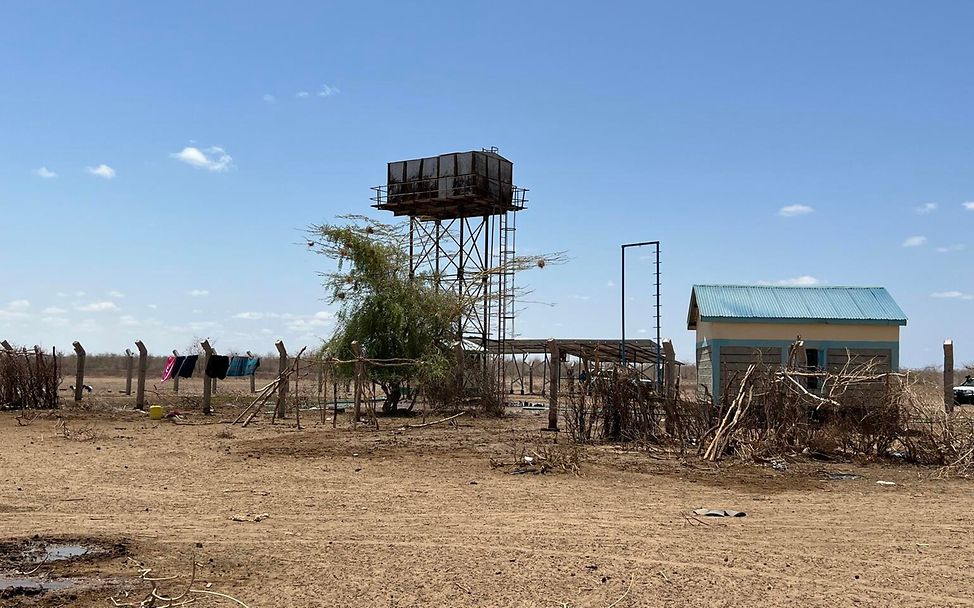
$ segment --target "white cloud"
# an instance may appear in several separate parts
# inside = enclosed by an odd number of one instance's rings
[[[51,306],[53,307],[48,307],[43,310],[41,314],[48,315],[58,315],[63,314],[68,311],[62,308]]]
[[[794,204],[779,208],[778,215],[785,217],[792,217],[810,214],[815,210],[812,207],[801,204]]]
[[[271,104],[276,103],[277,100],[275,96],[271,94],[265,94],[262,96],[262,100],[266,103]]]
[[[927,237],[923,236],[909,236],[902,244],[903,247],[917,247],[923,245],[927,242]]]
[[[966,245],[962,244],[951,244],[953,245],[939,247],[935,250],[939,253],[950,253],[962,251],[966,249]]]
[[[575,294],[568,296],[572,299],[584,301],[590,300],[592,296],[585,295]]]
[[[106,301],[99,302],[94,302],[84,306],[78,307],[78,310],[84,312],[96,312],[115,311],[119,310],[118,306],[114,302]]]
[[[91,333],[99,333],[103,331],[103,327],[95,321],[91,319],[86,319],[74,327],[74,331],[80,332]]]
[[[936,298],[961,298],[965,295],[961,292],[957,291],[944,291],[942,292],[935,292],[931,294],[931,297]]]
[[[157,309],[157,305],[155,304],[148,304],[147,307],[151,309]]]
[[[606,286],[608,288],[614,288],[615,286],[615,285],[614,281],[610,280],[608,280]]]
[[[306,91],[299,91],[296,95],[296,97],[301,98],[308,98],[310,95],[310,93]]]
[[[75,297],[84,297],[86,294],[86,292],[82,291],[76,291],[74,294]]]
[[[96,167],[87,167],[87,172],[92,175],[107,179],[113,179],[116,175],[116,171],[111,167],[105,164],[101,164]]]
[[[189,296],[197,297],[201,297],[209,295],[209,291],[202,289],[194,289],[189,292]]]
[[[139,321],[135,317],[131,315],[124,315],[119,318],[120,325],[125,326],[136,326],[140,325]]]
[[[121,298],[125,297],[125,294],[116,290],[113,290],[107,293],[109,297],[117,298]]]
[[[646,334],[647,332],[648,331],[644,328],[641,328],[637,330],[638,335],[639,334]]]
[[[242,312],[234,315],[233,314],[233,318],[239,319],[254,320],[259,320],[267,318],[277,318],[281,316],[276,313],[248,312]]]
[[[823,283],[820,279],[810,275],[801,275],[801,276],[780,280],[775,283],[784,286],[814,286]]]
[[[317,94],[320,97],[327,97],[335,95],[341,92],[338,88],[323,84],[319,90]]]
[[[195,167],[206,169],[213,172],[224,172],[233,167],[233,159],[223,148],[214,146],[209,148],[203,149],[191,146],[186,146],[179,152],[170,154],[170,157]]]
[[[40,177],[46,179],[52,179],[57,177],[57,173],[51,170],[46,167],[41,167],[35,171],[35,174]]]
[[[29,301],[24,299],[20,299],[9,302],[5,309],[15,311],[22,311],[30,308],[31,305]]]
[[[938,205],[935,203],[927,203],[915,208],[915,213],[922,215],[930,214],[938,209]]]
[[[62,317],[54,316],[46,316],[41,318],[41,322],[47,325],[54,327],[62,327],[68,325],[68,319]]]
[[[970,211],[974,211],[974,201],[970,201],[972,202],[966,202],[961,205],[966,209]]]

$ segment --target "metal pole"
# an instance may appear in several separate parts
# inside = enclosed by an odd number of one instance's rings
[[[661,360],[661,289],[660,266],[660,244],[657,240],[655,244],[656,254],[655,267],[656,275],[656,356],[656,381],[658,386],[662,386],[662,380],[663,364]]]
[[[624,366],[626,363],[626,351],[625,328],[625,255],[626,245],[622,245],[621,250],[621,361]]]
[[[656,344],[656,379],[658,383],[662,367],[660,361],[661,349],[660,344],[661,336],[660,293],[660,240],[625,244],[621,245],[621,291],[622,295],[621,310],[621,361],[624,366],[627,361],[625,330],[625,252],[627,248],[654,245],[656,253],[655,267],[656,271],[656,326],[657,331]]]

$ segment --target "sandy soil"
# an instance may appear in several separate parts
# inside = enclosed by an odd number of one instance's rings
[[[516,452],[550,444],[553,435],[539,432],[542,416],[521,413],[502,420],[460,418],[460,424],[395,431],[405,420],[381,420],[380,430],[312,425],[304,430],[267,421],[245,429],[219,424],[180,425],[150,421],[134,413],[94,414],[70,414],[66,424],[77,433],[91,423],[94,435],[58,436],[54,417],[19,426],[13,414],[0,414],[0,538],[10,544],[28,538],[86,539],[112,551],[42,565],[36,576],[78,578],[77,587],[36,596],[0,599],[7,606],[110,606],[109,597],[141,589],[135,559],[162,575],[189,575],[193,558],[201,564],[195,587],[232,594],[251,608],[313,606],[569,606],[574,607],[701,606],[973,606],[974,508],[970,482],[933,480],[929,470],[871,464],[796,462],[785,471],[738,465],[719,470],[701,463],[597,447],[584,448],[580,474],[511,475],[509,467],[491,467],[490,458],[512,461]],[[698,520],[686,516],[701,506],[745,510],[747,518]],[[826,482],[824,471],[856,471],[862,479]],[[232,606],[217,597],[198,595],[195,606]],[[231,521],[232,516],[266,513],[264,521]]]

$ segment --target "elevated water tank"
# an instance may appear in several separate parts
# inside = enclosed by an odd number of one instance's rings
[[[514,195],[512,162],[492,151],[472,151],[445,154],[434,157],[389,162],[386,188],[379,188],[375,208],[392,211],[396,216],[409,216],[439,219],[492,215],[520,209]]]

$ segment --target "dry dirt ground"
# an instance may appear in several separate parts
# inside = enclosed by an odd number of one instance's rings
[[[108,606],[146,596],[148,588],[138,580],[138,562],[152,568],[152,575],[182,577],[161,583],[161,593],[179,592],[188,583],[193,559],[200,564],[194,588],[230,594],[249,607],[358,606],[690,607],[713,606],[973,606],[974,508],[970,481],[934,479],[931,470],[885,464],[794,462],[784,472],[761,466],[728,465],[720,470],[700,462],[592,446],[581,449],[580,473],[512,474],[509,466],[491,467],[491,458],[512,463],[517,452],[544,449],[556,438],[540,431],[542,416],[518,411],[503,420],[461,417],[457,423],[396,431],[416,419],[381,419],[379,428],[350,429],[343,415],[335,429],[305,415],[306,430],[298,431],[291,420],[272,426],[267,418],[245,430],[193,415],[187,424],[151,420],[130,411],[64,413],[71,436],[65,439],[55,417],[41,417],[22,427],[11,412],[0,416],[0,568],[33,570],[24,547],[56,541],[87,544],[92,552],[72,559],[44,561],[32,576],[48,585],[68,577],[75,586],[41,594],[0,596],[4,606]],[[745,510],[747,517],[731,519],[687,517],[697,506]],[[195,606],[239,606],[214,595],[194,594]],[[826,471],[857,472],[860,480],[828,481]],[[233,521],[232,517],[268,514],[262,521]]]

